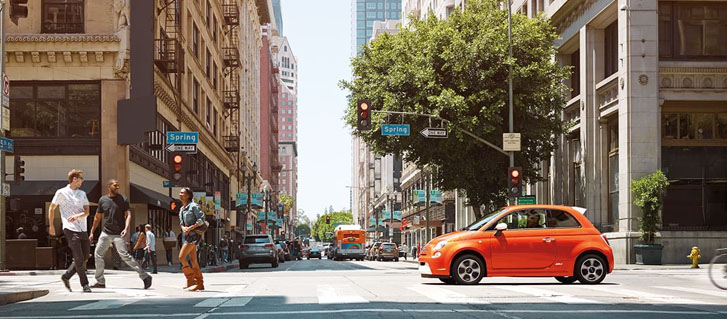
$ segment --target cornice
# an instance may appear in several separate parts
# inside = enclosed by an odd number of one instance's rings
[[[6,35],[6,42],[9,43],[17,42],[26,43],[56,43],[79,42],[120,42],[120,38],[116,35],[110,34],[39,34],[21,34],[19,35]]]

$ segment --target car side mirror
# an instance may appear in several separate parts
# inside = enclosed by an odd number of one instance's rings
[[[501,234],[502,231],[507,230],[508,227],[506,223],[500,223],[495,226],[496,234],[494,235],[498,235]]]

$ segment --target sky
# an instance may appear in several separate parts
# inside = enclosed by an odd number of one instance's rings
[[[350,62],[351,52],[350,45],[351,13],[349,0],[282,0],[283,30],[298,61],[298,209],[302,209],[309,218],[314,219],[317,214],[323,214],[325,209],[332,205],[336,211],[350,207],[350,189],[345,187],[351,185],[351,132],[342,119],[347,102],[347,92],[338,87],[338,81],[350,78]]]

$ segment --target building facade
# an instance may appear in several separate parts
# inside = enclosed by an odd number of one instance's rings
[[[352,24],[351,29],[351,49],[352,55],[358,54],[360,47],[368,43],[373,35],[374,21],[396,20],[401,19],[402,1],[392,0],[351,0],[351,6],[352,10],[351,17]]]
[[[67,172],[74,168],[84,170],[84,188],[93,207],[106,190],[106,181],[112,178],[119,180],[122,192],[130,199],[134,224],[151,224],[157,236],[159,250],[167,227],[180,234],[178,218],[170,210],[171,197],[176,198],[180,188],[163,188],[163,182],[171,179],[170,155],[165,149],[165,134],[170,131],[199,132],[198,153],[186,155],[185,162],[188,168],[178,186],[189,186],[195,191],[197,200],[205,202],[205,213],[212,226],[206,234],[206,241],[213,245],[225,234],[241,223],[230,201],[239,190],[239,166],[252,164],[240,151],[242,146],[253,160],[258,154],[256,136],[248,131],[258,123],[258,113],[250,110],[259,105],[256,77],[246,77],[242,69],[259,69],[260,25],[272,19],[260,9],[267,1],[238,0],[218,1],[172,1],[161,7],[159,2],[149,3],[154,15],[152,40],[146,48],[154,48],[148,59],[150,69],[141,69],[145,62],[130,45],[134,21],[128,1],[97,0],[41,1],[28,2],[29,16],[15,25],[7,24],[6,71],[12,80],[9,129],[11,138],[15,140],[15,155],[25,162],[25,179],[13,184],[8,202],[7,222],[33,230],[30,237],[39,239],[39,245],[47,246],[47,208],[56,190],[67,185]],[[133,90],[147,90],[157,109],[146,109],[155,125],[136,142],[129,145],[119,143],[119,138],[126,130],[117,112],[120,102],[131,97]],[[148,87],[132,81],[132,72],[149,73]],[[11,168],[13,157],[7,157]]]

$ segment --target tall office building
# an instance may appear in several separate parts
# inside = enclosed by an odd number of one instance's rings
[[[274,18],[277,28],[277,34],[281,36],[283,35],[283,22],[281,6],[281,0],[272,0],[272,4],[273,8]]]
[[[352,34],[351,38],[352,44],[352,55],[356,55],[360,47],[368,43],[369,39],[373,36],[374,21],[396,20],[401,18],[401,14],[402,2],[394,0],[352,0]]]

